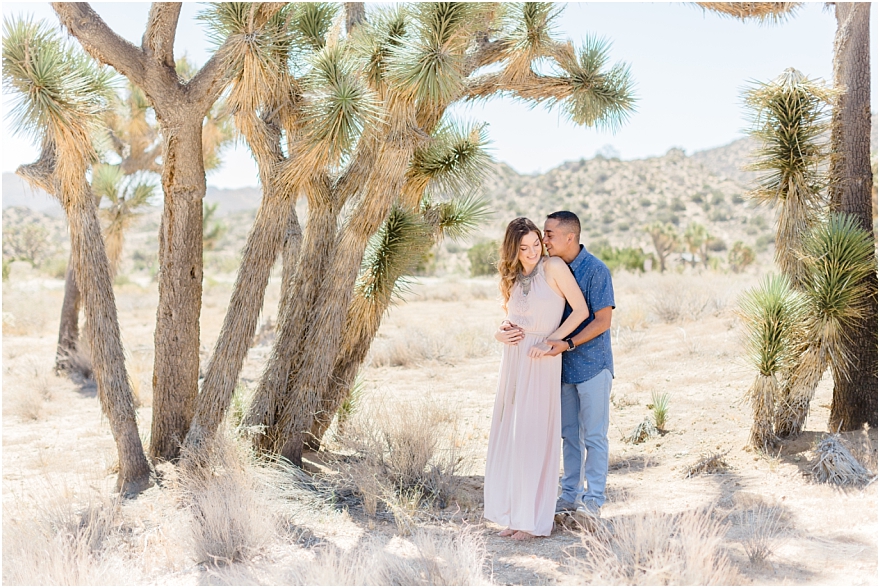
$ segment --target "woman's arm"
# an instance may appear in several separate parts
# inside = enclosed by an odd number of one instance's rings
[[[558,258],[552,257],[545,260],[545,275],[552,279],[572,309],[572,313],[547,339],[552,340],[558,340],[568,335],[584,321],[589,317],[589,310],[583,294],[574,276],[562,260]]]

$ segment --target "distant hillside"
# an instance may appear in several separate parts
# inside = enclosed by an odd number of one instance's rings
[[[727,170],[738,166],[736,156],[743,151],[739,142],[732,144],[730,154],[721,148],[688,158],[680,149],[673,149],[661,157],[627,161],[599,157],[566,163],[544,174],[522,176],[503,163],[496,164],[484,184],[485,194],[495,212],[495,220],[484,232],[484,238],[500,236],[507,222],[517,216],[528,216],[540,224],[546,215],[554,210],[569,209],[582,218],[584,242],[606,240],[616,246],[640,246],[650,250],[650,241],[642,227],[655,220],[671,223],[683,230],[692,220],[705,225],[713,235],[727,242],[742,240],[752,245],[760,241],[764,249],[772,240],[771,220],[766,211],[756,210],[753,204],[745,200],[746,184]]]

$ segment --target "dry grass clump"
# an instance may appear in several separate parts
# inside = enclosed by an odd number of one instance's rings
[[[476,327],[444,332],[414,330],[409,330],[399,336],[389,340],[379,339],[374,343],[371,354],[371,365],[379,367],[411,367],[432,361],[452,363],[464,359],[483,357],[497,352],[497,345],[492,336],[492,331],[486,332]]]
[[[90,493],[84,502],[78,501],[72,492],[53,493],[48,490],[35,497],[31,504],[9,513],[4,511],[3,538],[3,583],[17,585],[84,585],[105,584],[109,585],[129,583],[130,566],[125,564],[118,552],[120,526],[118,498],[111,498],[109,493]]]
[[[709,312],[712,299],[703,293],[691,291],[677,287],[666,286],[656,289],[651,298],[651,309],[660,320],[667,323],[673,323],[684,320],[696,321]]]
[[[333,460],[336,471],[323,477],[323,481],[331,485],[338,497],[353,499],[353,503],[362,505],[366,514],[375,515],[380,506],[393,515],[402,531],[413,529],[412,521],[421,507],[433,504],[443,509],[453,499],[459,483],[457,475],[465,460],[456,447],[455,415],[444,408],[426,401],[414,406],[378,401],[356,413],[336,437],[343,455]]]
[[[53,387],[58,384],[57,379],[50,377],[49,373],[37,364],[33,364],[22,373],[18,372],[18,377],[4,378],[3,395],[3,413],[14,415],[25,421],[37,421],[45,417],[51,410],[50,404],[54,397]]]
[[[739,541],[742,545],[751,563],[761,563],[770,557],[783,543],[786,532],[786,518],[782,507],[768,504],[762,501],[750,508],[739,509],[728,515],[728,519],[739,536]]]
[[[288,567],[269,580],[270,584],[342,586],[362,585],[421,586],[445,586],[490,585],[491,581],[484,572],[484,565],[487,555],[483,539],[469,527],[457,529],[419,528],[409,539],[406,545],[392,553],[383,546],[378,539],[369,540],[349,550],[344,550],[334,545],[325,543],[313,549],[316,559]]]
[[[816,446],[817,461],[812,470],[812,478],[819,483],[828,483],[840,486],[860,486],[868,484],[876,479],[876,475],[865,467],[857,460],[843,443],[837,433],[826,437]]]
[[[731,467],[724,458],[728,451],[708,455],[704,455],[699,461],[687,468],[685,478],[690,478],[706,474],[715,474],[727,472]]]
[[[566,564],[569,571],[579,582],[592,585],[723,585],[738,584],[739,578],[722,545],[727,526],[714,520],[705,511],[691,511],[679,514],[648,513],[608,520],[607,526],[598,526],[596,533],[582,535],[580,546],[570,551]]]
[[[200,449],[198,454],[191,453],[184,456],[176,484],[181,504],[191,517],[190,549],[196,562],[220,565],[247,560],[278,539],[296,511],[310,508],[310,499],[304,490],[301,476],[295,468],[280,461],[263,461],[253,454],[249,446],[242,442],[234,442],[220,436],[213,446]]]

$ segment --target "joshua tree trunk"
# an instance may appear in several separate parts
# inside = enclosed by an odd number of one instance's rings
[[[276,337],[272,352],[245,421],[246,425],[267,427],[265,433],[256,438],[257,445],[264,449],[278,451],[280,447],[276,426],[286,405],[285,399],[296,358],[317,342],[308,339],[307,326],[318,325],[314,312],[319,306],[321,296],[330,294],[323,285],[336,243],[336,227],[338,208],[329,200],[332,196],[328,179],[324,178],[314,182],[306,189],[310,206],[309,218],[301,248],[303,257],[296,266],[292,278],[282,289]],[[301,453],[285,455],[295,463],[301,464]],[[332,331],[321,329],[323,339],[333,337]]]
[[[124,494],[135,495],[150,485],[150,467],[143,450],[137,426],[133,395],[126,371],[113,289],[95,201],[85,177],[88,162],[80,151],[56,155],[55,140],[45,142],[40,160],[33,164],[19,167],[17,173],[35,185],[51,188],[47,191],[59,199],[68,217],[71,245],[70,270],[75,276],[81,293],[86,319],[86,335],[91,343],[91,353],[100,402],[108,418],[117,447],[120,469],[116,489]],[[62,145],[70,145],[72,140],[57,141]]]
[[[171,122],[160,118],[165,144],[162,182],[165,202],[159,238],[159,298],[155,336],[155,358],[153,378],[153,418],[151,432],[150,456],[154,459],[175,460],[190,426],[198,390],[199,355],[199,319],[202,289],[202,200],[206,190],[204,168],[194,162],[202,163],[201,120],[182,116],[178,121]],[[175,133],[169,133],[168,126],[175,129]]]
[[[221,47],[195,76],[183,84],[176,71],[173,48],[181,5],[177,3],[153,3],[140,48],[113,32],[87,3],[57,3],[52,6],[63,25],[95,59],[114,68],[143,90],[155,110],[163,142],[163,168],[162,181],[165,203],[159,239],[159,299],[155,337],[155,359],[153,379],[154,414],[150,451],[152,459],[172,460],[176,458],[189,427],[198,389],[199,324],[202,272],[202,202],[206,187],[201,135],[203,119],[224,88]]]
[[[100,226],[92,199],[89,195],[74,202],[67,206],[75,273],[82,285],[86,322],[96,382],[103,410],[107,414],[113,435],[116,440],[120,467],[117,489],[125,494],[136,494],[150,485],[150,468],[143,451],[136,421],[133,395],[126,370],[109,268],[102,240]],[[84,184],[83,191],[89,188]]]
[[[230,404],[235,385],[255,331],[271,269],[284,245],[291,242],[287,235],[290,224],[295,225],[294,236],[298,231],[298,222],[291,198],[287,195],[274,193],[274,185],[269,178],[264,178],[265,194],[244,250],[238,276],[217,344],[209,364],[187,441],[187,446],[194,446],[211,437],[215,434]]]
[[[74,270],[73,253],[71,250],[65,277],[65,288],[60,321],[58,343],[56,354],[55,372],[60,373],[66,371],[70,366],[70,358],[77,350],[79,339],[79,315],[81,296],[76,280],[76,275]]]
[[[327,386],[327,376],[332,373],[338,354],[355,283],[369,238],[377,231],[387,216],[394,198],[400,194],[405,181],[407,166],[413,151],[413,145],[397,144],[390,138],[385,142],[364,188],[361,204],[354,210],[334,250],[327,253],[332,260],[311,313],[301,316],[290,324],[296,332],[303,333],[302,341],[306,343],[299,351],[290,370],[284,401],[281,406],[274,442],[274,449],[296,464],[300,464],[305,435],[309,432]]]
[[[870,43],[869,39],[870,3],[835,3],[835,9],[838,25],[835,43],[834,69],[835,85],[844,91],[838,98],[832,117],[831,205],[833,210],[855,216],[863,229],[873,235],[871,192],[872,188],[872,174],[870,160],[871,111],[870,104]],[[878,314],[877,295],[877,274],[868,276],[870,297],[868,311],[849,335],[852,365],[845,373],[834,370],[834,389],[829,427],[832,431],[857,429],[865,423],[877,427],[878,398],[877,361]]]

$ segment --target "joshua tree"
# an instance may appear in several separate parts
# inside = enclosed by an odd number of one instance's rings
[[[349,27],[343,36],[341,17],[331,5],[292,6],[287,15],[256,28],[237,5],[218,6],[208,16],[221,37],[237,42],[228,66],[235,73],[229,99],[236,116],[236,124],[256,155],[265,196],[244,259],[236,288],[259,295],[233,297],[221,340],[230,342],[239,331],[245,343],[252,336],[267,273],[283,244],[286,219],[293,226],[291,200],[301,193],[309,200],[309,217],[297,264],[289,263],[279,310],[279,326],[273,352],[246,422],[264,427],[257,443],[298,461],[303,438],[313,427],[315,419],[337,394],[337,384],[327,380],[348,344],[343,337],[366,247],[394,206],[417,213],[426,190],[439,184],[461,185],[482,154],[481,131],[446,122],[446,108],[457,102],[505,93],[533,103],[559,103],[578,124],[617,126],[633,106],[626,67],[606,68],[607,48],[591,40],[581,52],[552,38],[551,24],[558,11],[547,4],[506,5],[431,3],[366,15],[356,4],[346,5]],[[217,347],[203,387],[205,414],[195,419],[192,440],[212,434],[226,409],[244,353],[225,341]],[[556,65],[553,75],[534,73],[533,64],[540,59]],[[289,67],[287,56],[294,48],[306,54]],[[496,65],[494,73],[477,74],[480,67]],[[281,150],[281,133],[288,144]],[[270,220],[260,220],[273,209]]]
[[[834,93],[817,81],[809,79],[795,69],[789,69],[770,83],[757,85],[746,93],[746,103],[752,110],[754,118],[752,134],[762,145],[755,154],[756,160],[748,169],[765,172],[759,179],[759,186],[747,195],[761,203],[772,204],[777,210],[776,261],[782,272],[790,278],[796,287],[802,284],[804,274],[801,238],[822,221],[826,205],[824,190],[827,184],[822,166],[827,156],[827,147],[820,138],[828,127],[828,106]]]
[[[833,59],[835,89],[837,93],[832,116],[832,155],[829,174],[831,209],[855,216],[866,231],[873,234],[870,156],[870,3],[833,3],[837,25]],[[833,430],[853,430],[865,423],[877,427],[877,274],[865,277],[868,283],[865,291],[867,308],[866,315],[852,325],[853,332],[849,338],[853,347],[852,364],[844,371],[835,374],[835,385],[829,427]],[[799,3],[698,3],[703,8],[745,20],[750,18],[780,20],[793,13]]]
[[[21,166],[16,172],[28,181],[58,198],[67,214],[71,240],[71,262],[81,288],[99,398],[117,445],[120,467],[117,486],[122,493],[135,494],[150,484],[150,470],[139,436],[132,392],[126,371],[109,269],[93,194],[86,177],[89,166],[98,159],[92,144],[93,134],[108,103],[110,93],[108,72],[95,66],[91,60],[67,47],[47,27],[28,21],[4,21],[3,34],[3,80],[6,90],[15,94],[17,101],[14,111],[16,128],[30,131],[42,140],[41,158],[32,164]]]
[[[707,259],[708,255],[708,243],[711,237],[704,225],[695,222],[691,222],[685,231],[683,238],[685,244],[691,256],[691,266],[696,268],[697,256],[701,257],[704,267],[708,267]]]
[[[831,130],[832,154],[829,173],[830,183],[831,209],[852,215],[859,226],[873,236],[872,207],[872,174],[870,156],[871,113],[870,98],[870,3],[834,3],[834,10],[838,25],[834,53],[834,86],[840,90],[834,103]],[[829,426],[831,430],[853,430],[865,423],[877,427],[877,322],[877,273],[865,275],[865,313],[851,324],[849,336],[851,365],[834,373],[835,382]]]
[[[746,328],[745,346],[747,359],[758,372],[747,395],[752,407],[754,420],[749,441],[752,446],[767,452],[779,440],[774,433],[774,421],[776,414],[776,404],[780,394],[782,377],[792,366],[796,358],[796,343],[803,338],[798,332],[802,324],[804,313],[803,297],[791,287],[789,278],[784,275],[766,277],[760,286],[746,291],[739,301],[740,315]]]
[[[853,328],[869,311],[867,291],[870,285],[864,278],[876,272],[871,234],[863,230],[853,216],[832,213],[830,220],[816,227],[803,241],[806,276],[802,287],[806,310],[803,321],[803,334],[797,343],[796,355],[798,359],[790,371],[780,395],[776,416],[776,434],[782,437],[797,435],[802,431],[814,393],[824,372],[830,367],[837,378],[848,370],[852,364],[850,334]]]
[[[197,392],[199,336],[202,274],[202,202],[206,187],[202,145],[203,121],[225,87],[223,48],[188,80],[177,71],[173,53],[180,3],[153,3],[141,45],[135,46],[111,30],[87,3],[58,3],[51,4],[62,24],[98,62],[111,66],[142,90],[155,112],[162,140],[162,185],[164,196],[164,209],[159,238],[159,300],[155,338],[153,409],[150,455],[158,459],[175,459],[190,424]],[[281,9],[278,4],[267,4],[253,10],[253,17],[258,23]]]
[[[755,262],[756,256],[754,251],[751,247],[747,246],[741,241],[737,241],[732,246],[728,254],[728,262],[731,268],[734,273],[739,273],[748,266]]]
[[[664,224],[658,221],[646,226],[644,230],[650,235],[658,257],[661,273],[665,272],[666,268],[666,260],[669,255],[679,243],[679,235],[673,226],[668,223]]]

